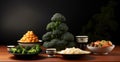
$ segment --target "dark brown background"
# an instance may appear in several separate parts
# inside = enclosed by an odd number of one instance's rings
[[[20,39],[24,33],[25,34],[28,30],[32,30],[34,31],[37,36],[38,34],[39,39],[41,39],[43,34],[46,32],[45,28],[48,22],[49,24],[50,20],[50,19],[54,13],[59,12],[63,14],[67,19],[67,21],[66,22],[69,27],[69,31],[75,35],[80,35],[82,26],[86,24],[87,22],[94,14],[99,12],[101,6],[105,5],[106,4],[108,0],[75,0],[0,0],[0,44],[16,44],[16,41]],[[120,29],[118,27],[118,30],[112,34],[112,38],[111,39],[114,44],[120,44],[119,33]],[[120,10],[119,8],[120,4],[119,4],[118,4],[115,10],[116,19],[119,24],[120,17],[119,19]],[[119,3],[119,1],[115,0]]]

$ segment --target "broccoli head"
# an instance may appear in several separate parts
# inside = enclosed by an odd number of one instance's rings
[[[46,33],[42,36],[42,40],[45,41],[50,41],[51,39],[52,32],[48,32]]]
[[[39,44],[36,44],[35,47],[37,48],[35,48],[38,53],[41,52],[41,49]]]
[[[10,52],[15,53],[16,53],[17,49],[15,48],[10,48]]]
[[[55,22],[52,22],[48,23],[48,24],[46,28],[46,30],[51,31],[55,29],[56,27],[56,23]]]
[[[46,47],[50,47],[48,48],[55,47],[56,43],[60,41],[59,39],[53,39],[49,42],[44,42],[43,46]]]
[[[63,32],[57,29],[58,30],[55,30],[51,33],[53,34],[55,38],[57,38],[61,36]]]
[[[64,40],[62,40],[58,42],[57,41],[56,46],[60,46],[60,45],[64,46],[67,45],[68,42]]]
[[[68,27],[65,23],[61,23],[58,27],[59,30],[66,32],[68,31]]]
[[[55,13],[51,19],[51,21],[55,21],[53,22],[60,21],[65,21],[66,19],[63,15],[59,13]]]
[[[69,41],[74,41],[74,36],[69,32],[65,32],[61,37],[62,40]]]
[[[29,54],[36,54],[37,53],[36,49],[31,49],[26,53]]]
[[[48,46],[49,42],[45,42],[44,41],[43,46],[48,48],[49,46],[49,44]]]

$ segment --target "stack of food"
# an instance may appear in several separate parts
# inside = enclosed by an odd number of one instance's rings
[[[28,32],[24,35],[23,36],[20,40],[19,42],[29,42],[27,43],[35,42],[39,42],[39,40],[37,36],[32,32],[34,31],[26,31]]]
[[[59,52],[57,53],[62,54],[89,54],[90,52],[89,51],[85,51],[81,49],[73,47],[74,48],[66,48],[66,49]]]
[[[18,44],[24,46],[32,46],[41,42],[38,38],[33,32],[34,31],[26,31],[28,32],[24,34],[22,38],[18,41]]]
[[[80,57],[82,54],[84,56],[86,54],[90,54],[91,52],[90,51],[86,51],[79,48],[71,47],[73,48],[67,48],[64,50],[58,51],[57,54],[59,54],[63,56],[65,58],[75,59]]]
[[[37,36],[32,32],[34,31],[26,31],[28,32],[24,34],[22,38],[18,41],[18,45],[13,47],[9,46],[8,47],[8,51],[14,55],[20,57],[20,56],[24,57],[27,56],[28,58],[28,54],[30,56],[38,55],[42,50],[40,46],[39,40],[40,41]]]

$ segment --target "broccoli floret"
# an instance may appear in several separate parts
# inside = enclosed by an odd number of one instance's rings
[[[42,36],[42,40],[45,41],[50,41],[51,39],[52,32],[48,32],[46,33]]]
[[[23,46],[19,45],[18,46],[17,44],[16,49],[18,49],[22,50],[23,48]]]
[[[27,51],[29,50],[23,49],[22,52],[22,54],[27,54]]]
[[[55,29],[56,27],[56,23],[55,22],[51,22],[47,25],[46,30],[51,31]]]
[[[57,42],[56,46],[60,46],[60,45],[64,46],[67,45],[68,42],[64,40],[60,40],[62,41]]]
[[[26,46],[25,49],[26,50],[30,50],[32,48],[30,46]]]
[[[58,39],[53,39],[49,42],[44,42],[43,46],[46,47],[55,47],[56,43],[61,41]]]
[[[59,30],[55,30],[51,33],[55,36],[53,37],[56,38],[60,37],[63,32]]]
[[[20,45],[16,46],[15,48],[11,48],[10,51],[10,52],[20,54],[34,54],[38,53],[42,51],[39,44],[34,44],[36,45],[29,47],[31,46],[24,46],[24,47]]]
[[[24,49],[23,46],[19,45],[17,45],[16,48],[17,49],[16,53],[22,53],[23,49]]]
[[[31,49],[26,53],[29,54],[36,54],[37,50],[36,52],[36,49]]]
[[[67,32],[65,33],[61,36],[62,41],[63,40],[68,41],[74,41],[74,37],[71,33]]]
[[[58,27],[59,30],[66,32],[68,31],[68,27],[65,23],[61,23]]]
[[[55,47],[58,51],[61,50],[65,49],[66,46],[68,42],[64,40],[62,40],[58,42],[57,43]]]
[[[55,13],[51,19],[51,21],[55,21],[53,22],[60,21],[66,21],[66,19],[63,15],[59,13]]]
[[[41,52],[41,49],[39,44],[34,45],[36,46],[36,49],[37,53]]]
[[[49,44],[48,46],[49,42],[45,42],[44,41],[43,46],[48,48],[49,46]]]
[[[10,52],[15,53],[16,53],[17,49],[15,48],[10,48]]]
[[[31,47],[32,48],[28,50],[27,53],[28,54],[35,54],[41,52],[41,49],[39,44],[35,44],[35,45]]]

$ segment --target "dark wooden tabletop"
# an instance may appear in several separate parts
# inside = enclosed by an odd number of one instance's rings
[[[42,53],[44,54],[38,54],[40,55],[31,58],[25,59],[28,57],[22,58],[18,58],[8,52],[6,46],[0,46],[0,62],[12,61],[13,62],[87,62],[100,61],[100,62],[103,61],[108,61],[108,62],[112,61],[116,62],[114,61],[119,61],[120,62],[120,46],[116,46],[113,51],[106,55],[97,55],[91,54],[82,56],[78,59],[66,59],[64,58],[60,55],[55,55],[57,56],[53,58],[49,58],[48,59],[47,54]]]

